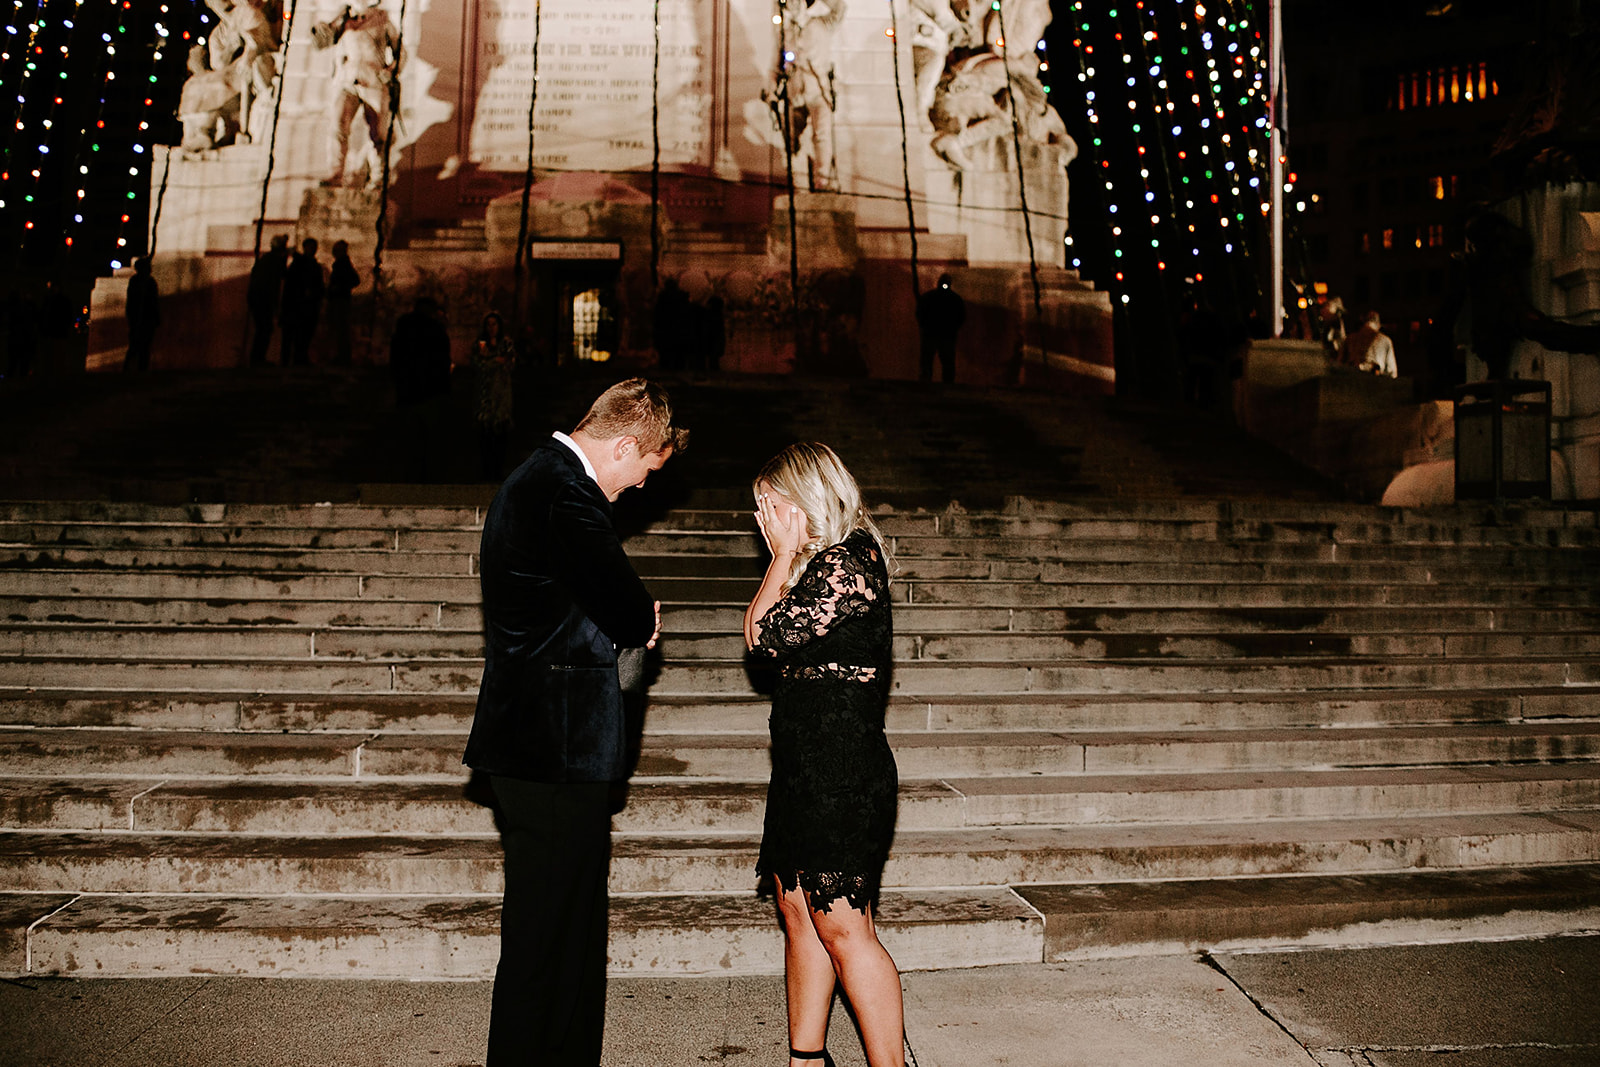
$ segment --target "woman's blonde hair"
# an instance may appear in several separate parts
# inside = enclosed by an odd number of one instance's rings
[[[885,539],[863,506],[858,485],[837,455],[826,445],[816,442],[800,442],[786,447],[762,467],[753,482],[753,490],[759,501],[762,482],[800,507],[808,517],[807,536],[794,559],[783,587],[785,591],[793,587],[809,562],[821,550],[841,542],[858,528],[869,532],[883,553],[886,570],[892,571],[892,559]]]

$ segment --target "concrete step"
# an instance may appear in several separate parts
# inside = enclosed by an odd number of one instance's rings
[[[935,699],[944,695],[1049,693],[1062,694],[1236,692],[1269,692],[1277,690],[1458,689],[1600,685],[1600,659],[1560,656],[1522,659],[1357,657],[1314,659],[1004,661],[916,660],[895,665],[893,692]],[[482,674],[482,660],[467,657],[411,658],[389,662],[338,658],[140,659],[80,656],[0,656],[0,689],[148,690],[205,692],[354,694],[358,693],[475,694]],[[752,698],[770,690],[770,680],[741,660],[683,660],[661,664],[650,689],[655,696],[713,695]]]
[[[954,829],[979,826],[1144,824],[1583,810],[1600,809],[1600,764],[1526,764],[1281,772],[1234,772],[907,779],[901,782],[897,827],[902,830]],[[494,833],[489,794],[480,782],[464,779],[444,782],[305,779],[264,781],[258,778],[160,779],[92,776],[71,778],[0,778],[0,820],[11,829],[71,831],[119,830],[152,833],[462,836]],[[630,783],[626,805],[612,820],[622,833],[760,833],[765,805],[766,781],[678,781],[640,778]]]
[[[1043,608],[899,603],[894,606],[895,631],[901,634],[962,632],[1151,634],[1276,632],[1281,633],[1415,634],[1497,632],[1518,633],[1590,631],[1600,629],[1600,609],[1470,607],[1268,608],[1199,608],[1133,607]],[[0,624],[244,626],[423,628],[482,630],[479,605],[391,599],[177,599],[68,595],[0,596]],[[670,637],[693,634],[739,634],[744,605],[668,604],[663,606],[663,631]]]
[[[186,598],[109,596],[92,594],[0,596],[0,623],[25,624],[34,623],[223,626],[310,626],[437,627],[444,623],[443,607],[439,601],[385,600],[350,598],[323,599],[229,598],[204,599]],[[475,604],[470,609],[452,613],[451,620],[469,619],[481,630],[481,614]]]
[[[1526,582],[1396,583],[1374,582],[1077,582],[1065,574],[1060,580],[899,580],[890,589],[895,603],[1017,607],[1305,608],[1310,609],[1384,606],[1575,609],[1600,608],[1600,588],[1589,582]],[[475,604],[480,601],[479,577],[465,574],[461,576],[284,572],[280,574],[51,569],[0,571],[0,597],[17,598],[73,596],[175,599],[256,600],[390,599]],[[757,579],[658,577],[649,582],[650,591],[665,603],[717,603],[743,606],[755,592]]]
[[[1140,952],[1183,952],[1303,944],[1341,944],[1374,936],[1411,941],[1430,925],[1513,915],[1543,934],[1578,928],[1600,908],[1600,866],[1557,865],[1508,869],[1074,885],[1031,885],[1012,889],[885,891],[876,913],[881,935],[902,970],[1091,958]],[[499,906],[497,897],[244,897],[179,895],[114,896],[0,893],[0,972],[18,976],[172,977],[192,974],[285,977],[490,978],[498,955]],[[744,893],[696,896],[622,895],[611,900],[610,970],[614,974],[749,974],[781,971],[781,942],[768,903]]]
[[[1600,862],[1600,811],[1407,817],[1071,827],[994,827],[899,831],[884,874],[886,888],[909,888],[1230,877],[1276,874],[1339,874]],[[0,831],[0,875],[12,890],[47,893],[167,893],[387,895],[497,893],[502,889],[502,850],[495,836],[445,838],[396,835],[329,837],[28,831]],[[612,892],[675,893],[739,892],[754,889],[759,834],[613,834]]]
[[[90,500],[22,500],[0,501],[0,522],[23,523],[203,524],[234,527],[257,526],[295,526],[325,529],[361,528],[481,528],[483,517],[494,493],[493,487],[450,487],[459,495],[464,490],[481,499],[468,506],[401,505],[389,506],[348,503],[312,504],[193,503],[163,504],[132,501]]]
[[[896,583],[967,581],[1148,584],[1190,582],[1200,583],[1461,585],[1484,581],[1501,587],[1538,584],[1581,585],[1600,565],[1600,560],[1519,561],[1494,568],[1446,561],[1393,562],[1123,561],[1067,561],[1048,559],[1002,559],[981,557],[897,558]],[[477,576],[477,549],[468,552],[220,547],[143,548],[0,545],[0,566],[13,573],[76,571],[91,567],[108,572],[156,571],[200,574]],[[647,555],[635,552],[633,566],[649,584],[670,578],[758,582],[766,561],[753,555],[683,553]]]
[[[1505,547],[1461,546],[1448,543],[1423,544],[1241,541],[1185,541],[1049,536],[906,534],[891,538],[891,546],[899,560],[969,559],[1216,563],[1415,563],[1500,568],[1524,565],[1600,562],[1600,549],[1531,544]],[[79,523],[15,521],[0,523],[0,544],[16,548],[116,548],[121,549],[192,548],[477,553],[481,536],[479,528],[352,527],[241,525],[202,523]],[[765,559],[758,539],[747,521],[742,529],[672,531],[664,519],[655,525],[661,532],[636,534],[625,541],[631,554],[640,557],[660,555],[726,556]]]
[[[33,976],[157,977],[199,974],[268,977],[491,979],[499,953],[499,895],[396,896],[224,896],[203,894],[79,895],[0,893],[0,972]],[[769,902],[743,892],[717,895],[613,895],[610,907],[609,971],[616,975],[773,974],[782,972],[782,939]],[[902,971],[1036,961],[1043,957],[1043,924],[1037,913],[1008,888],[885,890],[874,915],[881,936]]]
[[[1600,683],[1600,662],[1577,658],[1526,659],[1514,661],[1479,659],[1430,660],[1350,657],[1324,660],[1143,661],[1087,660],[1073,663],[1008,661],[912,661],[895,665],[892,691],[936,701],[946,695],[1047,693],[1058,694],[1139,694],[1211,692],[1257,693],[1287,690],[1349,690],[1353,695],[1371,689],[1472,689],[1508,686],[1587,686]],[[739,660],[665,663],[651,686],[653,696],[683,696],[703,694],[753,695],[768,685]],[[397,689],[408,691],[450,691],[465,662],[445,667],[416,662],[395,668]],[[5,677],[5,663],[0,660],[0,680]]]
[[[1578,721],[1515,724],[1232,730],[1070,732],[932,730],[889,734],[900,774],[908,779],[951,777],[1269,770],[1600,760],[1600,723]],[[226,775],[455,780],[461,778],[464,735],[439,733],[369,734],[330,732],[308,734],[53,728],[0,730],[0,774],[49,777],[95,775],[182,776]],[[644,737],[636,774],[644,776],[765,781],[770,772],[767,737],[756,733],[736,734],[660,734]]]
[[[1191,497],[1149,498],[1079,496],[1060,500],[1015,498],[1004,512],[969,512],[956,508],[889,514],[957,525],[976,517],[1043,526],[1110,517],[1133,520],[1246,522],[1267,519],[1304,524],[1381,520],[1439,527],[1474,526],[1584,529],[1599,526],[1595,509],[1533,504],[1499,506],[1473,503],[1427,508],[1391,508],[1353,503],[1280,499],[1224,500]],[[201,503],[170,504],[86,499],[0,500],[0,521],[225,523],[235,525],[276,525],[313,523],[327,527],[394,525],[412,527],[480,524],[494,489],[488,486],[449,486],[455,496],[471,496],[473,506],[398,506],[342,502],[329,504]],[[703,513],[734,515],[747,512],[748,489],[737,487],[722,507],[699,506],[673,509],[673,517]]]
[[[879,525],[887,535],[1013,536],[1127,540],[1237,540],[1297,543],[1600,546],[1594,511],[1529,508],[1512,512],[1477,506],[1409,511],[1353,505],[1322,505],[1275,501],[1252,506],[1192,500],[1138,502],[1107,499],[1045,505],[1029,502],[1028,513],[879,512]],[[32,501],[0,503],[0,523],[201,523],[232,527],[310,525],[325,528],[472,528],[480,525],[492,488],[484,487],[482,506],[409,508],[337,504],[325,506],[228,504],[156,505],[94,501]],[[674,510],[648,528],[657,532],[700,530],[750,531],[750,517],[742,501],[736,509]]]
[[[1415,543],[1352,543],[1329,541],[1206,540],[1202,541],[1138,540],[1076,538],[1059,535],[1029,536],[999,535],[979,536],[940,534],[904,534],[888,539],[896,559],[978,558],[1110,562],[1275,563],[1443,563],[1494,568],[1525,562],[1594,561],[1600,548],[1537,544],[1497,545],[1461,545],[1445,542]],[[630,540],[627,544],[667,547],[695,543],[686,535],[662,535]],[[746,551],[759,556],[760,548],[751,544]]]
[[[1600,687],[1551,686],[1443,691],[1435,689],[1362,692],[1294,691],[1275,693],[1176,693],[1153,697],[1114,693],[1088,695],[1053,694],[892,696],[885,711],[890,731],[949,730],[1095,731],[1411,725],[1600,719]],[[163,730],[280,731],[421,732],[465,733],[473,715],[476,693],[422,695],[390,693],[344,696],[315,693],[258,694],[142,691],[92,693],[38,690],[0,692],[0,724],[23,726],[122,727]],[[765,733],[771,704],[759,697],[672,696],[653,694],[644,724],[646,734]]]
[[[1037,660],[1279,658],[1353,656],[1457,657],[1600,656],[1600,630],[1584,632],[1530,634],[1513,632],[1475,633],[1105,633],[1100,631],[900,634],[892,643],[897,662],[932,660]],[[183,627],[45,623],[0,627],[0,655],[26,657],[87,656],[147,659],[238,658],[316,658],[398,661],[414,658],[482,658],[484,647],[480,628],[305,627],[276,625]],[[744,655],[745,639],[734,634],[674,634],[667,629],[657,647],[667,661],[730,660]]]
[[[1562,865],[1498,870],[1428,871],[1375,875],[1285,877],[1134,883],[1020,886],[1016,891],[1044,916],[1047,960],[1062,961],[1142,951],[1176,953],[1284,945],[1341,944],[1422,940],[1429,926],[1459,927],[1462,922],[1498,916],[1546,915],[1560,925],[1535,927],[1537,933],[1576,931],[1600,916],[1600,865]]]
[[[1353,582],[1325,585],[1298,583],[1150,583],[1076,582],[1065,579],[1051,582],[963,581],[904,581],[893,584],[891,595],[900,602],[973,606],[1054,607],[1272,608],[1276,607],[1333,608],[1396,606],[1567,608],[1582,609],[1600,606],[1600,591],[1591,585],[1511,584],[1398,584]],[[651,584],[664,599],[679,599],[667,585],[669,579]],[[696,599],[714,599],[715,589],[702,579],[707,595]]]
[[[476,575],[476,548],[471,553],[381,549],[357,549],[241,548],[220,546],[132,548],[94,546],[70,547],[31,545],[0,545],[0,566],[11,572],[73,570],[92,566],[109,572],[150,570],[199,573],[237,572],[277,574],[326,573],[339,574]]]

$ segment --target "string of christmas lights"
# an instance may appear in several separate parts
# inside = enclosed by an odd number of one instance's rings
[[[1085,155],[1077,170],[1078,189],[1095,195],[1074,197],[1073,226],[1067,237],[1067,261],[1102,284],[1120,307],[1146,301],[1164,303],[1174,312],[1181,300],[1197,299],[1234,318],[1244,318],[1261,305],[1272,193],[1264,23],[1251,0],[1150,0],[1102,5],[1076,0],[1053,34],[1070,42],[1077,57],[1076,70],[1055,81],[1057,91],[1072,85],[1079,99],[1057,101]]]
[[[141,192],[149,189],[151,184],[149,170],[151,154],[151,109],[154,105],[153,86],[158,83],[163,44],[170,34],[163,20],[169,14],[169,6],[164,3],[159,6],[159,15],[154,22],[155,40],[149,44],[152,54],[150,71],[144,85],[135,87],[147,93],[142,98],[142,111],[131,150],[135,156],[127,168],[127,175],[130,180],[123,192],[123,199],[127,201],[137,200]],[[123,210],[118,217],[115,236],[115,257],[110,264],[113,269],[120,268],[128,258],[128,239],[125,232],[132,218],[131,211]],[[131,10],[131,0],[123,0],[123,11]]]
[[[9,116],[0,150],[0,270],[30,292],[48,280],[70,280],[74,291],[85,290],[93,277],[113,270],[144,250],[153,145],[174,141],[176,103],[186,72],[184,49],[172,47],[205,22],[202,0],[10,0],[0,16],[0,83],[5,85]]]

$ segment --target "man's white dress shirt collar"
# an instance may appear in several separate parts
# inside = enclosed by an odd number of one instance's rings
[[[596,470],[587,456],[571,437],[564,433],[557,431],[552,434],[553,438],[566,446],[579,458],[587,475],[598,484],[598,478]]]

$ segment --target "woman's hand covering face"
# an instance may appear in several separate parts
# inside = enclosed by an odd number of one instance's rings
[[[767,487],[759,495],[755,514],[756,520],[769,550],[775,556],[796,554],[809,539],[808,518],[803,510]]]

